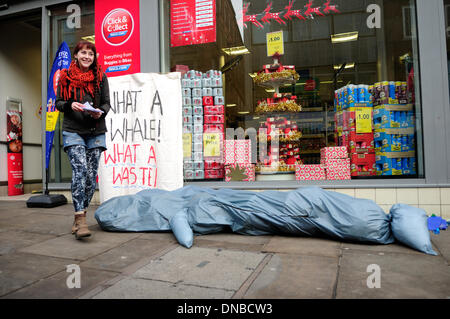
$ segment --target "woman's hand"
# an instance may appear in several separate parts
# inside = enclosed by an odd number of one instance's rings
[[[92,118],[93,117],[95,119],[97,119],[101,117],[102,113],[98,112],[96,112],[88,111],[88,112]]]
[[[78,112],[82,112],[84,111],[83,104],[82,104],[78,102],[72,102],[71,107],[73,111]]]

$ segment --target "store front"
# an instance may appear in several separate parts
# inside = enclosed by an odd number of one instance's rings
[[[242,23],[234,16],[240,5],[232,6],[232,2],[217,2],[217,40],[213,43],[194,45],[179,45],[172,35],[168,49],[171,70],[180,65],[203,72],[213,68],[223,70],[226,128],[258,131],[262,128],[268,132],[259,134],[253,152],[257,180],[295,180],[296,164],[320,164],[320,149],[330,146],[349,146],[352,179],[403,179],[424,177],[423,155],[422,108],[420,97],[420,69],[417,36],[416,8],[413,1],[379,1],[373,6],[375,10],[372,15],[367,12],[367,3],[355,1],[314,2],[316,13],[308,13],[309,7],[299,2],[281,0],[268,3],[261,1],[246,2]],[[369,115],[371,123],[379,118],[380,122],[367,130],[356,130],[355,105],[357,90],[363,88],[373,101],[366,99],[375,114]],[[284,51],[280,58],[281,66],[276,66],[268,51],[267,33],[282,32]],[[214,178],[217,174],[203,174],[195,172],[200,166],[193,154],[194,173],[184,174],[192,180]],[[174,0],[171,10],[166,10],[166,20],[175,23],[180,10]],[[341,105],[334,98],[338,91],[343,95],[350,94],[354,102]],[[268,141],[265,157],[261,155],[260,140]],[[275,133],[280,134],[276,149],[270,142]],[[387,114],[394,118],[391,123],[381,123],[381,118]],[[226,52],[225,48],[243,48],[244,54],[234,51]],[[375,91],[382,91],[381,95],[374,99]],[[388,98],[389,86],[393,94]],[[294,78],[288,71],[293,70]],[[273,154],[275,148],[279,154]],[[360,104],[365,103],[365,96]],[[234,20],[236,24],[227,23]]]
[[[401,201],[430,208],[435,213],[449,213],[450,205],[446,196],[450,179],[450,131],[446,128],[450,120],[447,56],[444,43],[448,40],[448,0],[441,0],[313,1],[299,0],[249,1],[221,0],[201,2],[200,18],[209,19],[209,6],[213,6],[212,31],[208,21],[189,37],[180,36],[175,24],[180,22],[180,1],[160,1],[152,3],[140,1],[141,72],[161,72],[180,71],[192,80],[202,77],[210,71],[222,80],[215,86],[200,86],[200,92],[187,84],[185,112],[184,134],[191,134],[184,161],[185,184],[258,190],[267,189],[291,189],[308,185],[314,185],[372,199],[385,206]],[[20,6],[11,3],[8,9],[0,11],[0,20],[32,8],[42,10],[42,49],[47,55],[47,65],[42,66],[43,74],[47,74],[60,41],[65,40],[71,49],[79,39],[95,37],[95,1],[74,1],[81,9],[79,27],[69,28],[67,22],[73,12],[67,10],[68,1],[43,5],[31,1]],[[307,173],[299,173],[299,165],[321,165],[321,148],[347,145],[350,177],[336,181],[329,177],[306,180]],[[251,166],[226,167],[217,161],[217,151],[205,146],[205,133],[213,140],[218,133],[225,134],[224,141],[240,135],[251,141],[249,160]],[[58,126],[51,160],[50,189],[69,191],[71,170],[66,155],[62,153],[60,130]],[[283,37],[283,52],[276,67],[273,55],[267,52],[270,33]],[[195,17],[195,4],[182,9],[186,17]],[[212,97],[211,105],[204,105],[203,90]],[[195,119],[203,130],[194,132]],[[224,156],[226,143],[222,142],[219,150]],[[369,116],[370,126],[364,121],[354,120]],[[250,171],[251,182],[238,182],[248,177]]]

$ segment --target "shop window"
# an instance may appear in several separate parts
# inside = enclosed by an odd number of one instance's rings
[[[91,41],[95,41],[94,8],[94,1],[76,1],[69,3],[79,5],[81,12],[79,24],[71,25],[67,23],[67,19],[73,12],[67,10],[69,4],[57,5],[49,8],[50,14],[50,35],[49,39],[50,47],[48,59],[49,63],[48,69],[51,70],[53,60],[60,44],[64,41],[68,44],[72,55],[73,50],[80,39],[85,39]],[[52,150],[51,160],[50,179],[51,182],[68,182],[71,180],[72,172],[67,156],[63,151],[62,142],[62,126],[64,113],[60,113],[59,119],[54,139],[54,146]]]
[[[421,121],[420,86],[415,16],[415,1],[407,0],[390,1],[380,0],[371,2],[371,6],[375,5],[375,12],[368,12],[369,3],[355,0],[316,1],[302,0],[246,1],[241,9],[234,0],[208,1],[204,3],[215,4],[217,17],[216,42],[180,46],[168,46],[171,71],[181,71],[186,78],[197,75],[185,71],[197,70],[199,77],[207,75],[209,70],[220,70],[225,107],[223,128],[246,133],[252,142],[250,159],[255,167],[245,165],[211,166],[205,156],[194,157],[194,152],[202,153],[200,134],[206,133],[188,128],[191,122],[186,118],[186,130],[199,145],[190,145],[191,156],[185,157],[185,176],[187,180],[249,180],[256,180],[335,179],[370,179],[423,178],[422,144],[421,131],[417,130]],[[282,31],[285,52],[279,58],[267,55],[267,33]],[[326,147],[343,146],[347,153],[338,155],[348,158],[328,162]],[[235,12],[245,9],[243,40],[238,31],[243,22],[235,18]],[[248,52],[235,55],[224,53],[223,48],[244,47]],[[166,21],[171,22],[170,6],[179,1],[167,1]],[[235,21],[234,26],[222,24],[218,18]],[[226,156],[230,155],[226,139],[222,150]],[[224,169],[228,174],[212,174],[213,169]],[[185,105],[187,114],[194,114],[193,106]],[[258,132],[257,140],[252,140],[252,132]],[[235,143],[235,149],[244,147]],[[263,20],[269,13],[270,20]],[[248,174],[254,167],[255,173]]]

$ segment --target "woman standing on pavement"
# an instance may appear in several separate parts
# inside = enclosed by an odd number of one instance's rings
[[[67,154],[72,168],[72,178],[71,189],[75,213],[75,217],[72,232],[77,239],[91,235],[86,222],[87,209],[96,189],[96,180],[100,155],[106,149],[105,136],[106,128],[105,117],[110,109],[109,87],[107,76],[103,72],[97,60],[97,52],[94,44],[87,41],[80,41],[76,46],[73,53],[74,58],[68,70],[63,70],[60,76],[57,93],[56,108],[64,114],[62,133],[64,150]],[[88,111],[84,109],[87,103],[101,112]]]

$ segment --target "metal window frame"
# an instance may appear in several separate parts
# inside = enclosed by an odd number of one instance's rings
[[[227,183],[223,182],[192,181],[184,184],[210,187],[216,187],[244,189],[289,189],[304,186],[319,186],[325,188],[401,188],[434,187],[448,187],[450,183],[450,129],[446,129],[445,123],[450,123],[449,94],[449,85],[447,75],[445,16],[443,0],[415,0],[417,28],[418,37],[419,61],[420,95],[422,112],[423,160],[425,177],[416,179],[390,179],[335,181],[278,181],[274,187],[274,181],[238,182]],[[169,22],[161,9],[160,18],[160,28],[164,29]],[[162,56],[168,46],[167,42],[162,41],[160,51]],[[439,77],[438,84],[430,80],[436,78],[437,73]],[[165,0],[159,0],[161,7]]]
[[[416,0],[416,7],[419,56],[420,56],[421,102],[423,113],[423,138],[425,178],[421,179],[394,179],[305,182],[295,181],[281,181],[274,185],[273,181],[245,182],[191,182],[185,184],[217,188],[254,189],[287,189],[305,186],[319,186],[325,188],[385,188],[450,187],[450,128],[445,127],[450,121],[450,106],[446,40],[445,13],[443,0]],[[141,72],[167,72],[168,65],[166,48],[168,39],[165,39],[165,26],[169,23],[165,19],[163,5],[165,0],[158,0],[148,1],[140,0],[141,40]],[[8,9],[0,12],[0,18],[6,16],[41,8],[42,12],[42,92],[42,105],[46,105],[46,96],[48,71],[49,28],[48,6],[69,2],[65,0],[51,0],[43,1],[35,0],[13,5]],[[49,189],[70,189],[70,183],[50,183]],[[45,185],[45,143],[42,143],[42,157],[43,185]],[[42,141],[45,141],[45,108],[43,108],[42,135]]]

